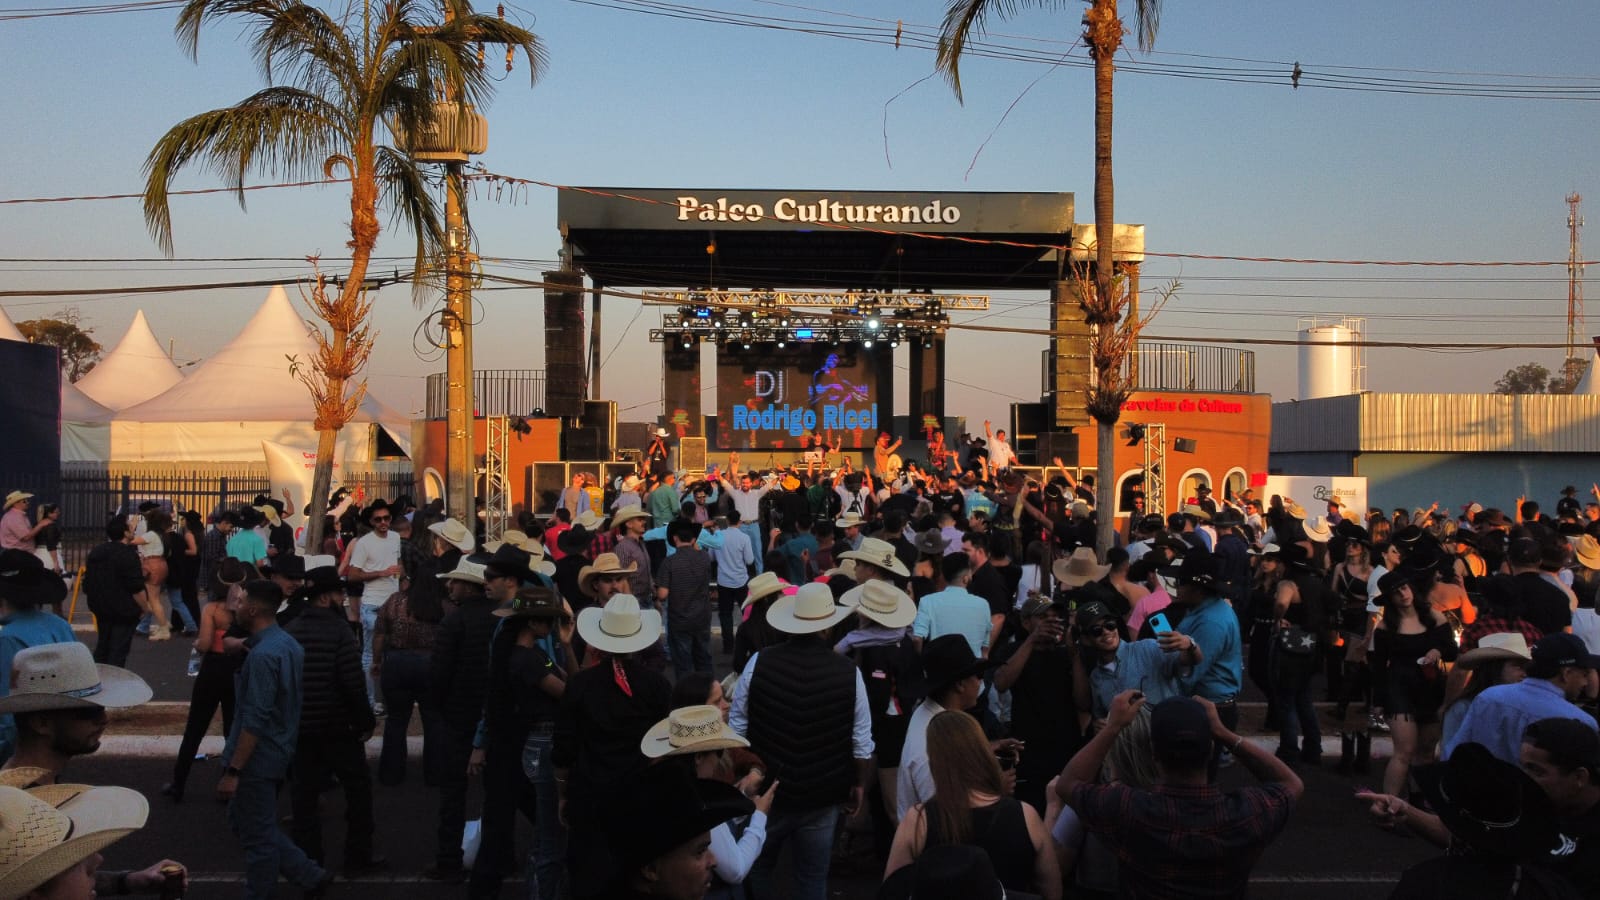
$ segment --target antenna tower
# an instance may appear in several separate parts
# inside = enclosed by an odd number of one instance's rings
[[[1569,230],[1569,259],[1568,266],[1569,280],[1566,341],[1566,359],[1573,359],[1576,355],[1576,341],[1578,333],[1583,329],[1583,267],[1580,249],[1580,234],[1583,222],[1580,210],[1582,196],[1574,191],[1565,198],[1569,208],[1568,224]]]

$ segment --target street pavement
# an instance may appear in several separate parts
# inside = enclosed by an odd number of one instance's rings
[[[213,756],[194,765],[185,802],[177,805],[158,791],[169,780],[191,682],[184,674],[189,642],[176,637],[166,644],[137,639],[129,665],[152,684],[156,702],[143,710],[114,716],[99,753],[73,761],[66,780],[133,787],[151,799],[148,827],[108,849],[105,865],[117,868],[143,866],[165,856],[183,860],[194,874],[189,897],[204,899],[241,896],[242,857],[227,826],[224,807],[210,795],[220,771],[214,755],[221,745],[218,722],[201,750]],[[1338,776],[1331,768],[1335,755],[1320,771],[1301,770],[1308,788],[1285,833],[1269,848],[1255,870],[1251,897],[1308,900],[1387,897],[1400,872],[1436,853],[1421,839],[1383,832],[1368,823],[1364,806],[1352,797],[1359,787],[1377,785],[1381,779],[1381,761],[1368,776]],[[420,741],[412,737],[413,775],[403,786],[376,788],[377,848],[392,861],[389,873],[334,885],[329,897],[367,897],[379,892],[392,900],[465,895],[465,887],[447,887],[420,880],[419,873],[434,861],[436,797],[419,779]],[[830,886],[832,896],[853,900],[873,898],[880,873],[865,868],[837,873]],[[342,794],[336,789],[324,795],[324,833],[329,861],[338,866],[342,847]],[[1251,777],[1237,764],[1222,773],[1225,787],[1250,783]],[[469,817],[473,816],[480,799],[476,784],[469,800]],[[1251,739],[1271,749],[1276,738],[1255,733]],[[298,897],[298,891],[281,884],[281,897]],[[518,846],[528,848],[530,838],[524,824]],[[508,897],[519,895],[521,884],[507,884]],[[367,747],[375,767],[378,739]],[[289,815],[287,796],[281,798],[281,815]],[[1387,741],[1378,741],[1380,753],[1387,753]],[[81,630],[80,637],[92,642],[92,634]]]

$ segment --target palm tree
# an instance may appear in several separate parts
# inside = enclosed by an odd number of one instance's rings
[[[242,208],[246,173],[312,179],[346,173],[350,184],[350,271],[332,280],[314,269],[309,304],[331,333],[316,329],[319,350],[306,370],[294,369],[313,394],[319,438],[306,546],[319,548],[338,432],[352,418],[366,389],[360,375],[375,336],[369,325],[368,266],[380,233],[379,207],[416,236],[414,283],[420,290],[429,261],[439,258],[445,228],[424,169],[406,153],[383,142],[390,134],[423,134],[434,122],[435,102],[447,97],[478,105],[493,96],[494,83],[481,63],[482,43],[502,44],[524,54],[535,82],[545,66],[545,50],[533,33],[495,17],[475,13],[467,0],[386,0],[379,9],[351,4],[338,17],[299,0],[190,0],[181,10],[175,29],[180,44],[195,58],[202,26],[221,20],[241,20],[249,34],[253,54],[268,86],[235,105],[195,115],[175,125],[156,143],[145,163],[144,215],[147,225],[165,254],[174,252],[168,188],[178,172],[196,162],[212,169],[236,190]]]
[[[1092,297],[1085,291],[1084,307],[1088,324],[1096,331],[1091,353],[1097,383],[1090,391],[1088,409],[1098,426],[1096,492],[1098,515],[1097,548],[1102,557],[1112,544],[1116,476],[1113,459],[1120,408],[1131,387],[1122,374],[1130,341],[1118,333],[1127,302],[1117,296],[1113,265],[1114,188],[1112,158],[1114,56],[1123,44],[1125,31],[1116,0],[1087,0],[1082,38],[1095,65],[1095,143],[1094,210],[1097,237]],[[988,17],[1008,18],[1031,6],[1053,8],[1059,5],[1051,0],[951,0],[943,23],[936,62],[960,99],[959,61],[971,35],[983,32]],[[1152,48],[1158,28],[1161,0],[1133,0],[1137,46],[1144,52]]]

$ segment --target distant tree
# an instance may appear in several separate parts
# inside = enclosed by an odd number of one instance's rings
[[[100,359],[104,347],[92,338],[93,327],[83,327],[78,309],[69,307],[58,312],[55,318],[33,319],[17,323],[17,328],[30,343],[52,346],[58,348],[62,377],[71,382],[76,382],[94,368]]]
[[[1542,364],[1529,362],[1509,370],[1496,383],[1494,392],[1502,394],[1571,394],[1587,369],[1588,361],[1580,358],[1568,358],[1557,373],[1553,373]]]

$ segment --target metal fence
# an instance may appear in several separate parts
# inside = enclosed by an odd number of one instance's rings
[[[545,370],[480,370],[474,373],[473,386],[474,407],[477,416],[529,416],[545,406]],[[445,419],[448,407],[448,376],[444,372],[427,376],[426,387],[425,416],[430,419]]]
[[[1170,390],[1233,393],[1255,393],[1255,354],[1251,351],[1221,346],[1142,342],[1137,345],[1137,352],[1124,366],[1137,365],[1136,389],[1143,391]]]
[[[236,509],[251,502],[257,496],[271,491],[265,463],[120,463],[66,462],[55,479],[15,478],[3,490],[21,489],[36,494],[35,504],[50,503],[60,506],[64,556],[69,568],[76,566],[93,546],[103,540],[105,523],[114,514],[135,510],[140,502],[149,500],[162,503],[177,512],[193,509],[207,517],[223,509]],[[413,464],[409,460],[341,464],[338,484],[364,489],[366,496],[391,498],[404,494],[417,496]]]

